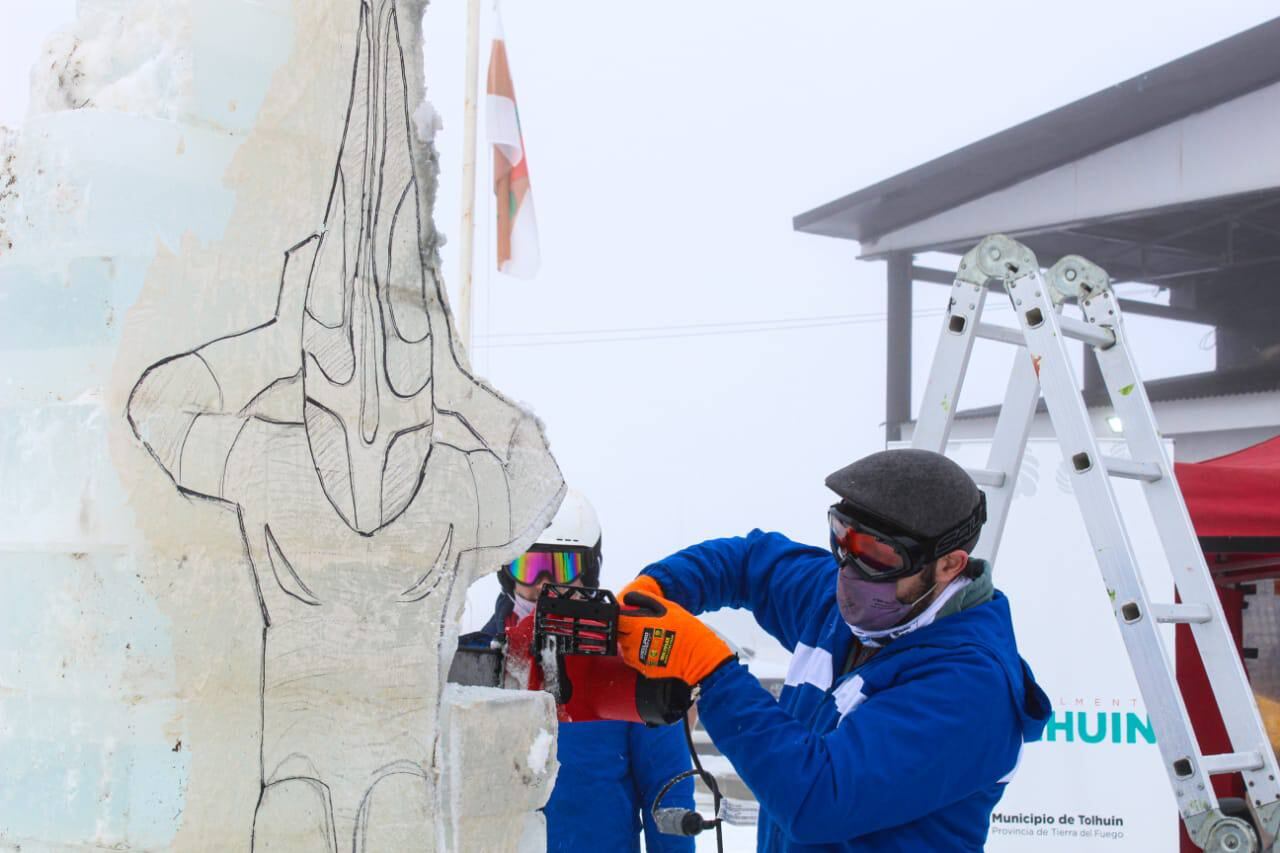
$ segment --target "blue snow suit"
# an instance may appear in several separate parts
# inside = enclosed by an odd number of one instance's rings
[[[744,538],[711,540],[672,555],[646,568],[670,599],[696,614],[729,607],[750,609],[761,626],[793,654],[783,690],[777,700],[735,659],[703,679],[698,707],[703,726],[762,804],[757,846],[760,851],[982,851],[991,814],[1018,762],[1023,743],[1039,739],[1050,713],[1050,702],[1017,652],[1007,598],[989,587],[989,567],[970,587],[988,590],[982,597],[952,607],[968,588],[951,600],[933,623],[895,639],[852,671],[846,671],[856,641],[840,615],[836,597],[838,567],[829,551],[793,542],[782,535],[754,530]]]
[[[692,766],[681,725],[650,728],[635,722],[601,721],[559,724],[557,754],[560,767],[551,797],[543,810],[547,822],[547,853],[597,853],[601,851],[639,853],[642,827],[647,853],[694,853],[694,839],[658,833],[651,814],[653,799],[669,780]],[[505,632],[513,607],[510,597],[500,594],[493,617],[479,633],[492,638]],[[692,777],[677,784],[664,798],[662,805],[694,808],[694,783]]]

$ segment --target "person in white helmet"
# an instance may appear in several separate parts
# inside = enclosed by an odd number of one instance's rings
[[[680,725],[650,728],[638,723],[598,721],[560,723],[557,757],[561,765],[553,792],[545,809],[548,853],[578,853],[582,851],[639,851],[642,828],[648,853],[693,853],[694,839],[658,833],[649,808],[667,781],[690,769],[691,761]],[[601,527],[593,507],[580,493],[570,489],[551,523],[528,552],[499,571],[501,590],[493,616],[479,634],[490,639],[503,635],[532,614],[539,594],[547,582],[598,588],[602,553]],[[664,807],[694,808],[692,778],[677,784],[663,800]]]

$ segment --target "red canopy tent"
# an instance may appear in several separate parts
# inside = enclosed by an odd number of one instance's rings
[[[1280,435],[1259,444],[1224,456],[1196,463],[1176,463],[1175,472],[1206,559],[1217,582],[1226,617],[1241,652],[1244,590],[1237,585],[1245,582],[1280,578]],[[1230,753],[1231,747],[1188,626],[1179,625],[1176,632],[1177,676],[1202,753]],[[1213,785],[1219,796],[1242,797],[1245,791],[1238,776],[1216,778]],[[1182,850],[1191,853],[1198,850],[1182,830]]]
[[[1248,537],[1271,540],[1272,544],[1280,543],[1280,435],[1271,439],[1233,453],[1200,462],[1175,464],[1175,472],[1199,536],[1229,539]]]
[[[1220,583],[1280,577],[1280,435],[1269,440],[1231,454],[1197,463],[1179,463],[1175,465],[1176,473],[1195,528],[1213,571]]]

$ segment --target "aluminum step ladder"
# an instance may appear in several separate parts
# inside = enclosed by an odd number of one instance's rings
[[[1043,274],[1034,253],[1005,235],[992,235],[961,259],[912,440],[912,447],[944,452],[976,337],[1025,348],[1026,357],[1017,357],[993,435],[987,469],[969,472],[988,495],[988,518],[974,556],[995,561],[1038,400],[1042,392],[1054,430],[1073,473],[1072,487],[1085,522],[1187,831],[1197,846],[1216,853],[1280,852],[1280,772],[1160,435],[1147,395],[1125,340],[1120,308],[1105,271],[1084,258],[1068,255]],[[1234,751],[1219,755],[1201,754],[1158,627],[1164,623],[1188,624],[1206,670]],[[1149,601],[1110,477],[1141,480],[1180,596],[1180,603]],[[1129,449],[1129,459],[1103,456],[1071,366],[1067,338],[1082,341],[1096,358]],[[1211,775],[1241,773],[1248,796],[1247,815],[1225,815],[1210,783]],[[983,322],[983,308],[989,292],[1007,293],[1020,327],[1016,329]],[[1068,299],[1078,303],[1084,320],[1061,313]]]

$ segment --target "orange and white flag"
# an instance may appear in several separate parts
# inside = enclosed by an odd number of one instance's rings
[[[496,20],[488,71],[487,90],[487,130],[494,153],[494,186],[497,214],[497,264],[500,272],[527,280],[536,276],[540,263],[537,229],[529,178],[529,173],[512,79],[500,22]]]

